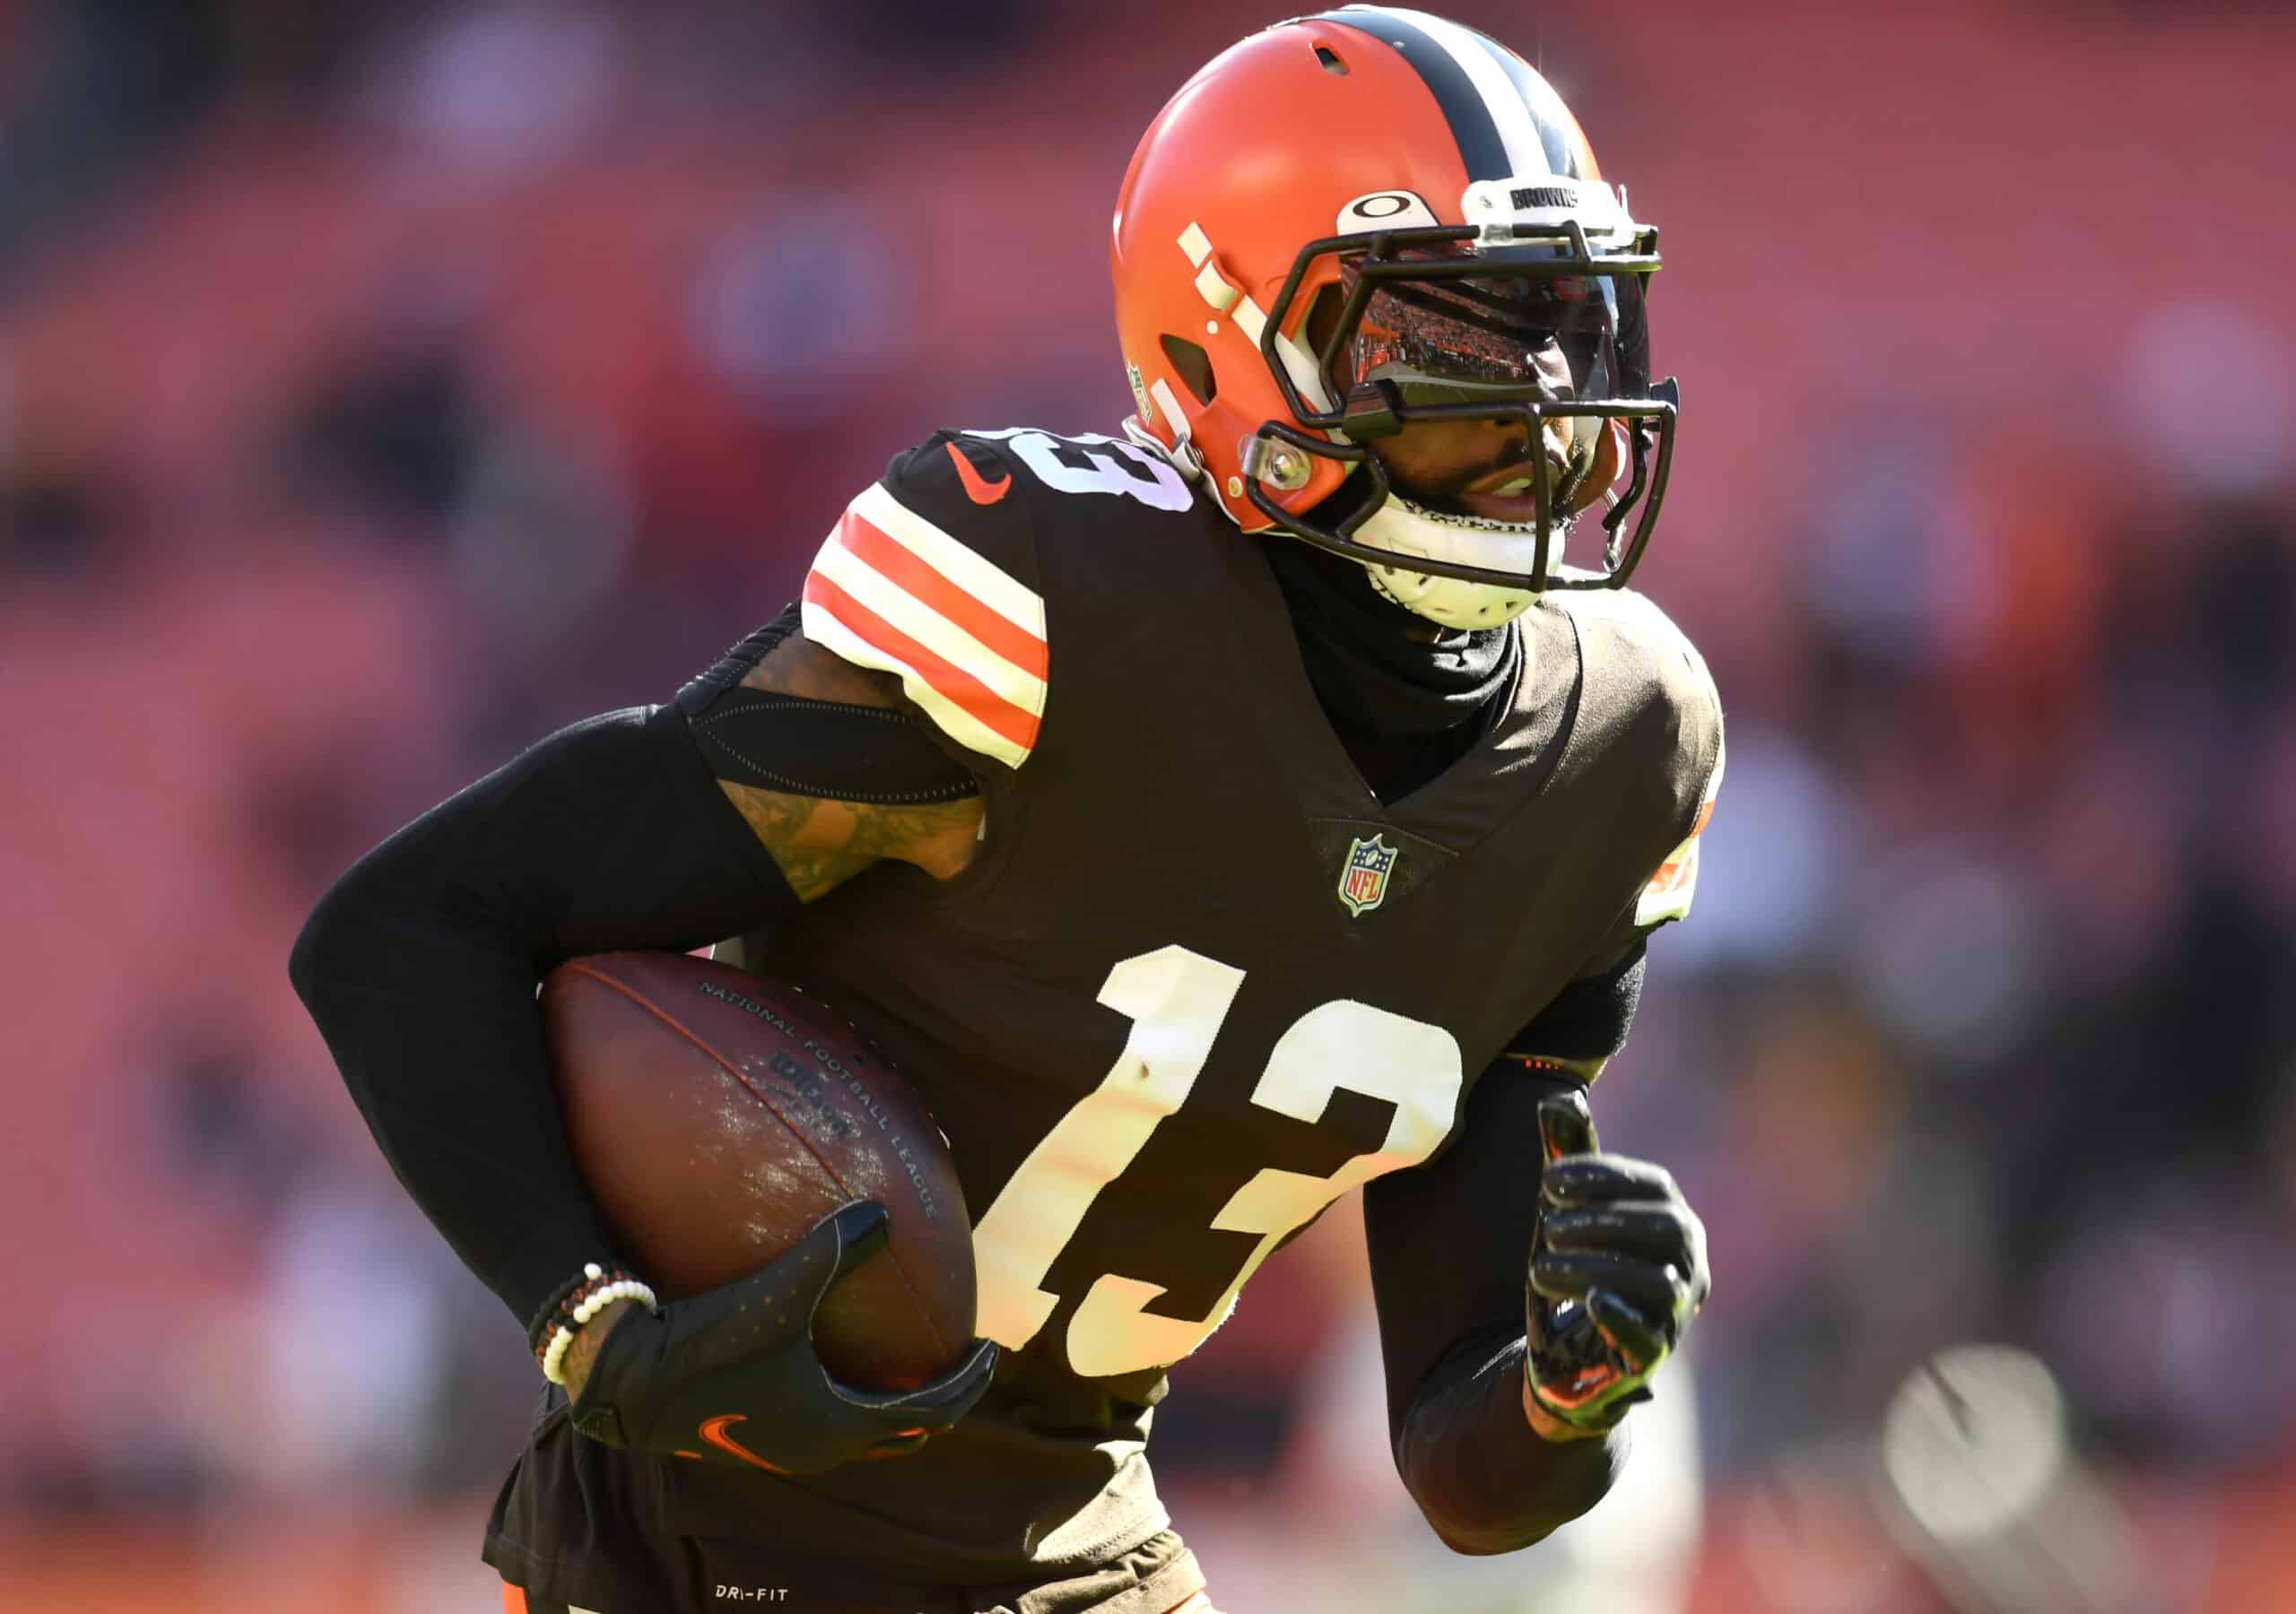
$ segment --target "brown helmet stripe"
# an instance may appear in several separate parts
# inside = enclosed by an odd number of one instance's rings
[[[1445,47],[1408,14],[1386,7],[1358,5],[1320,13],[1305,20],[1339,24],[1367,34],[1393,47],[1427,85],[1457,140],[1463,164],[1471,181],[1513,178],[1514,169],[1494,114],[1468,73]]]
[[[1552,172],[1584,180],[1598,178],[1576,120],[1553,88],[1521,56],[1477,30],[1463,29],[1494,58],[1527,108]]]

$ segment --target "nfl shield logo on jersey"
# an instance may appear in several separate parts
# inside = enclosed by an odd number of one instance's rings
[[[1358,837],[1352,842],[1336,891],[1353,917],[1379,906],[1387,893],[1388,880],[1399,850],[1387,846],[1379,834],[1368,838]]]

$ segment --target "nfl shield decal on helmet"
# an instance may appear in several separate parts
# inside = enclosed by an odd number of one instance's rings
[[[1354,917],[1379,906],[1387,893],[1389,877],[1399,850],[1386,845],[1380,834],[1367,838],[1358,837],[1352,842],[1337,887],[1337,895]]]

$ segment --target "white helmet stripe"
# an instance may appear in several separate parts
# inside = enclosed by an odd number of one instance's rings
[[[1198,223],[1192,221],[1178,239],[1180,247],[1199,272],[1195,284],[1215,311],[1231,312],[1234,325],[1256,348],[1260,343],[1266,321],[1266,311],[1248,293],[1237,299],[1241,289],[1231,283],[1217,265],[1214,246]],[[1313,358],[1294,339],[1279,333],[1275,343],[1279,356],[1293,383],[1306,399],[1317,411],[1328,411],[1333,407]]]

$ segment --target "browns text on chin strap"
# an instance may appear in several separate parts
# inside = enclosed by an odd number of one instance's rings
[[[694,742],[715,775],[726,781],[802,795],[881,805],[921,805],[957,801],[980,794],[980,785],[970,772],[939,749],[925,722],[912,713],[735,687],[725,690],[687,718]]]

